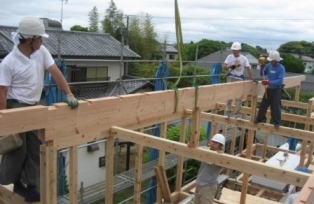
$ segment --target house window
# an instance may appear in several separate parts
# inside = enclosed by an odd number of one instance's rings
[[[69,82],[78,82],[97,81],[106,81],[110,79],[108,76],[108,68],[107,66],[105,67],[69,67],[71,68],[67,70],[68,78]]]
[[[107,81],[108,79],[108,67],[91,67],[87,69],[87,72],[86,81]]]
[[[173,54],[169,54],[169,60],[175,60],[175,55]]]

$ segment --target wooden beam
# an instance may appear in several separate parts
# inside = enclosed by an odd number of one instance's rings
[[[259,131],[267,133],[271,133],[289,137],[294,136],[292,137],[296,138],[309,141],[314,141],[313,132],[304,130],[296,129],[280,126],[280,128],[274,128],[274,126],[269,124],[263,123],[261,123],[255,124],[247,120],[242,119],[244,120],[238,121],[234,118],[230,118],[228,121],[222,116],[209,113],[202,112],[202,119],[206,119],[210,121],[216,122],[224,124],[226,123],[240,126],[243,128]]]
[[[307,181],[303,187],[296,200],[294,203],[297,204],[312,204],[314,201],[314,175],[311,175],[309,179]]]
[[[208,163],[213,163],[220,166],[227,168],[237,170],[246,173],[251,173],[256,175],[299,186],[303,185],[309,177],[296,171],[283,168],[276,167],[255,161],[231,155],[225,154],[220,154],[214,151],[213,151],[199,147],[195,149],[194,147],[192,152],[190,147],[189,149],[186,144],[161,138],[154,137],[148,134],[140,133],[130,130],[115,126],[111,127],[111,134],[114,136],[118,136],[123,139],[132,141],[146,146],[155,148],[172,153],[201,161]],[[254,172],[251,171],[254,169]]]
[[[158,187],[160,190],[163,200],[167,202],[172,202],[170,189],[168,183],[168,182],[165,171],[164,167],[160,165],[159,165],[155,167],[154,168],[155,174],[157,179]]]

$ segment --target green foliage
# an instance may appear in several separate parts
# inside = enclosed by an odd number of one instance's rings
[[[200,162],[196,160],[191,159],[187,161],[185,176],[186,176],[185,179],[188,180],[195,177],[197,174],[199,168]],[[169,126],[167,130],[167,139],[175,141],[180,141],[180,135],[181,127],[179,126]],[[168,178],[170,178],[176,175],[176,171],[177,167],[172,167],[174,168],[171,168],[166,171],[167,177]],[[200,130],[200,136],[199,140],[202,141],[206,139],[206,131],[205,127],[201,127]],[[189,140],[190,132],[190,128],[189,125],[186,129],[186,139],[185,143]],[[170,183],[175,181],[175,179],[173,179],[169,181]]]
[[[99,20],[99,15],[97,9],[97,8],[95,5],[91,11],[90,11],[88,15],[89,15],[89,31],[92,32],[98,32],[99,30],[98,24]]]
[[[77,31],[88,32],[88,28],[83,27],[79,25],[75,25],[71,27],[70,30],[73,31]]]
[[[184,55],[183,60],[191,61],[195,61],[195,55],[197,47],[198,45],[198,52],[197,59],[199,59],[215,52],[221,50],[225,50],[226,48],[226,43],[212,40],[204,39],[203,39],[197,43],[189,42],[191,43],[184,44]]]
[[[178,85],[177,84],[177,88],[190,87],[194,85],[194,66],[188,64],[187,66],[183,67],[182,72],[181,78]],[[206,76],[196,77],[195,80],[195,85],[199,85],[198,86],[202,85],[206,85],[210,84],[209,70],[202,67],[196,67],[195,69],[196,75],[201,76],[199,75],[204,75]],[[173,76],[180,76],[180,68],[178,64],[171,66],[170,64],[169,67],[170,75]],[[172,87],[175,83],[178,80],[176,79],[169,79],[168,82],[168,87]],[[187,79],[186,76],[189,76]]]
[[[305,66],[302,60],[297,58],[296,58],[290,54],[282,53],[280,55],[283,59],[280,63],[284,65],[286,70],[286,72],[301,73],[303,73],[305,69]]]
[[[303,55],[311,57],[314,57],[314,42],[300,41],[291,41],[281,45],[278,50],[279,52],[295,54]]]
[[[152,22],[152,18],[150,15],[146,14],[142,14],[141,16],[145,16],[140,18],[137,16],[131,16],[130,18],[129,35],[129,45],[131,49],[141,56],[142,59],[147,60],[154,59],[155,57],[154,55],[157,50],[159,43],[156,39],[157,35],[154,29],[154,26]]]
[[[120,29],[126,28],[123,21],[123,15],[124,15],[122,11],[117,9],[117,8],[113,0],[111,0],[109,3],[109,8],[106,9],[105,16],[104,20],[101,22],[103,27],[103,31],[110,34],[112,36],[116,39],[119,40],[121,39],[121,35],[122,33]]]

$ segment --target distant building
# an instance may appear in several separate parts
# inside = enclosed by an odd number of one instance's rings
[[[196,65],[201,66],[207,69],[211,70],[214,64],[218,63],[223,64],[227,56],[233,52],[229,49],[228,50],[224,50],[215,52],[211,54],[201,58],[196,61]],[[248,52],[242,51],[241,54],[245,56],[248,60],[250,64],[252,69],[257,69],[258,63],[258,59],[254,56]]]
[[[310,57],[306,56],[304,56],[297,54],[292,54],[292,56],[294,56],[296,58],[300,59],[304,62],[305,68],[304,72],[307,73],[311,73],[312,71],[313,69],[314,71],[314,59]]]

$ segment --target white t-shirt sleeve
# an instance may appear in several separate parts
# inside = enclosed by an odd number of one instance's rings
[[[12,77],[12,73],[10,67],[5,63],[1,63],[0,66],[0,85],[5,86],[9,86],[11,85]]]
[[[45,70],[47,70],[50,66],[54,64],[55,62],[50,53],[45,46],[42,45],[41,48],[43,51],[44,67]]]

